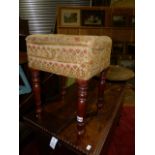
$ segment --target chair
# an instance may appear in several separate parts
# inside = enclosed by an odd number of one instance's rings
[[[84,133],[85,120],[86,112],[86,104],[88,84],[89,79],[96,75],[100,73],[100,78],[98,98],[97,106],[99,111],[103,106],[103,98],[105,79],[105,73],[107,69],[110,64],[110,60],[112,41],[108,36],[88,36],[72,35],[50,34],[35,34],[27,37],[26,40],[27,44],[28,60],[28,65],[31,70],[32,76],[32,84],[35,102],[36,108],[36,117],[40,118],[42,110],[41,101],[41,89],[40,84],[39,71],[43,71],[48,72],[67,77],[75,78],[78,84],[78,92],[77,115],[77,129],[79,135]],[[62,96],[66,94],[62,93]]]
[[[31,87],[27,78],[24,72],[22,65],[27,63],[26,45],[25,39],[28,34],[29,34],[28,22],[29,21],[25,20],[19,18],[19,75],[22,82],[23,83],[19,85],[19,95],[21,95],[26,94],[31,92]]]
[[[19,74],[24,84],[19,86],[19,93],[20,95],[30,93],[31,91],[31,87],[29,83],[23,70],[20,64],[19,67]]]

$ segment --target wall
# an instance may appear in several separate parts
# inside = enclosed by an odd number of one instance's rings
[[[27,19],[29,22],[29,28],[30,34],[41,33],[53,33],[54,31],[55,26],[56,8],[57,5],[68,5],[66,4],[73,5],[77,6],[75,5],[89,6],[89,0],[62,0],[64,1],[60,0],[19,0],[19,14],[22,20],[23,19]]]

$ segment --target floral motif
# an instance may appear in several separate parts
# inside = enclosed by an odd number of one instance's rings
[[[86,80],[90,79],[93,76],[97,74],[109,66],[110,62],[111,47],[112,43],[111,39],[109,37],[105,36],[88,36],[68,35],[51,34],[49,35],[31,35],[26,38],[27,43],[28,59],[29,63],[29,67],[40,70],[57,74],[74,78]]]

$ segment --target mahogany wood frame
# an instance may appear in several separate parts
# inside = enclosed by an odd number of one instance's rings
[[[86,103],[88,92],[87,94],[88,86],[88,80],[83,80],[77,79],[78,87],[78,95],[77,112],[77,129],[78,135],[82,135],[84,133],[85,127],[85,122],[84,122],[86,114]],[[34,97],[35,105],[36,117],[41,117],[42,108],[41,103],[41,88],[40,83],[39,70],[31,69],[32,81],[32,85]],[[102,71],[100,76],[98,94],[98,101],[97,106],[98,110],[102,108],[103,106],[103,97],[105,81],[105,71]],[[61,92],[62,100],[63,100],[65,93],[65,87],[66,77],[62,77],[64,78],[61,78]]]

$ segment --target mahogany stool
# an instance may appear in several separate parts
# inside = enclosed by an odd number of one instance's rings
[[[84,131],[84,124],[85,126],[84,120],[86,112],[86,104],[88,84],[88,80],[94,76],[100,73],[100,77],[98,97],[98,101],[97,105],[98,109],[102,108],[103,104],[103,98],[105,79],[105,71],[110,64],[110,57],[111,53],[112,41],[108,36],[95,36],[73,35],[51,34],[36,34],[34,35],[29,35],[26,39],[27,45],[28,61],[28,65],[32,71],[32,84],[35,101],[36,109],[36,117],[41,116],[42,107],[41,106],[41,91],[40,84],[39,71],[43,71],[52,73],[66,77],[75,78],[78,84],[78,92],[77,115],[77,124],[78,134],[81,135]],[[63,86],[63,91],[62,95],[65,95]]]

